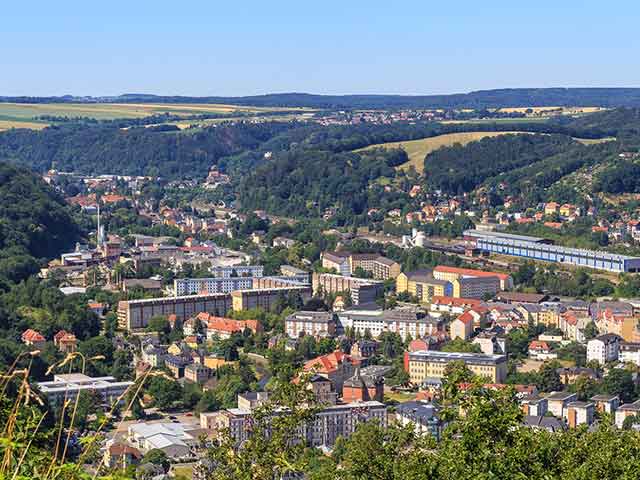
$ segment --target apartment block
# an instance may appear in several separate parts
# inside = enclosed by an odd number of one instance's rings
[[[290,338],[298,338],[302,333],[316,337],[331,337],[335,335],[336,331],[336,322],[333,314],[329,312],[305,311],[298,311],[285,318],[285,331]]]
[[[506,355],[490,355],[471,353],[448,352],[425,350],[407,353],[407,366],[411,382],[415,384],[420,384],[428,378],[434,378],[439,379],[444,377],[446,368],[449,363],[456,361],[461,361],[476,375],[487,378],[493,383],[503,383],[507,372],[507,359]]]
[[[42,394],[46,396],[49,403],[53,406],[59,406],[66,400],[75,401],[76,396],[83,391],[92,392],[100,396],[103,406],[110,406],[117,401],[124,401],[120,398],[126,391],[134,383],[130,381],[126,381],[118,382],[113,376],[97,377],[90,377],[84,374],[78,373],[60,374],[54,375],[54,381],[37,382],[37,385]]]
[[[324,273],[313,273],[312,278],[313,294],[328,293],[342,293],[349,292],[353,304],[356,305],[370,303],[374,302],[379,296],[383,294],[384,288],[382,281]]]
[[[448,280],[439,280],[434,278],[430,270],[421,270],[413,272],[400,273],[396,279],[396,293],[408,293],[417,298],[420,303],[430,303],[435,296],[453,296],[453,285]]]

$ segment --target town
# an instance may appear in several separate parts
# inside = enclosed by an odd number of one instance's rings
[[[352,2],[313,4],[278,2],[204,2],[185,4],[112,1],[107,8],[97,3],[5,2],[0,103],[0,480],[640,480],[640,92],[636,59],[638,5],[516,3]]]
[[[476,387],[498,391],[511,388],[522,415],[522,424],[536,431],[558,432],[598,424],[608,414],[617,428],[640,428],[637,369],[640,365],[640,298],[622,299],[607,295],[594,299],[523,288],[539,262],[569,270],[584,268],[607,275],[637,271],[640,258],[603,251],[562,247],[547,239],[504,232],[504,221],[492,223],[485,217],[454,240],[429,239],[416,225],[436,221],[454,221],[460,207],[452,198],[445,208],[422,208],[439,219],[407,214],[408,233],[399,240],[366,232],[359,228],[354,236],[330,229],[305,242],[295,232],[299,222],[258,211],[246,213],[218,205],[203,212],[154,204],[142,194],[153,178],[112,176],[90,177],[49,172],[42,177],[50,185],[61,190],[70,177],[83,191],[67,198],[67,203],[96,223],[89,243],[80,243],[40,270],[40,279],[57,284],[63,296],[87,298],[86,306],[99,321],[103,341],[81,340],[72,332],[49,325],[45,330],[29,328],[20,333],[25,352],[57,350],[60,360],[91,354],[110,359],[114,367],[75,368],[34,384],[51,407],[64,410],[70,399],[94,405],[77,424],[87,427],[105,420],[97,469],[140,469],[161,475],[170,464],[173,474],[190,469],[204,479],[212,465],[204,459],[208,447],[228,435],[237,449],[251,439],[254,422],[274,397],[273,386],[282,380],[302,385],[316,409],[295,433],[305,446],[331,451],[341,439],[350,438],[362,423],[376,421],[381,425],[411,425],[417,435],[428,435],[438,441],[448,426],[445,387],[453,371],[463,372],[457,388],[462,392]],[[555,215],[568,219],[581,213],[571,206],[546,204],[539,219]],[[230,179],[213,168],[198,190],[225,188]],[[411,269],[408,255],[431,251],[432,268]],[[145,221],[141,229],[121,222],[131,212]],[[115,423],[114,407],[124,421]],[[133,388],[145,393],[133,399]]]

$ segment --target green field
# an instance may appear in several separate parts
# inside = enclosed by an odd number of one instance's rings
[[[429,153],[442,147],[451,146],[455,144],[459,144],[463,145],[487,137],[493,137],[506,134],[521,134],[527,132],[520,132],[511,131],[507,132],[468,132],[447,134],[415,140],[400,142],[392,142],[381,144],[372,145],[355,151],[360,151],[375,148],[383,148],[387,149],[400,148],[406,151],[409,158],[409,161],[398,167],[400,169],[408,169],[412,164],[418,173],[423,171],[425,156]]]
[[[140,104],[104,103],[90,104],[68,103],[29,104],[9,103],[0,103],[0,130],[5,130],[11,128],[44,128],[48,123],[36,119],[41,116],[80,117],[84,117],[103,120],[141,118],[163,113],[186,116],[204,114],[246,114],[283,111],[283,115],[293,112],[308,113],[313,110],[301,108],[269,108],[215,104]],[[215,123],[208,119],[207,123]]]

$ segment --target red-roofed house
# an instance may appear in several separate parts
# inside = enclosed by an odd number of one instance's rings
[[[42,347],[46,340],[40,333],[32,329],[26,329],[21,336],[21,340],[25,345],[32,346],[38,348]]]
[[[480,314],[470,309],[460,315],[450,323],[450,335],[452,340],[459,338],[463,340],[468,340],[471,336],[474,330],[474,324],[477,316],[479,320]]]
[[[529,343],[528,349],[528,353],[530,358],[538,360],[546,360],[550,359],[557,358],[556,354],[551,353],[551,349],[547,343],[543,341],[534,340]]]
[[[460,315],[468,309],[472,308],[476,309],[481,307],[482,302],[478,299],[449,297],[445,296],[432,296],[430,311]]]
[[[316,373],[326,378],[331,381],[336,392],[341,396],[343,385],[345,380],[353,376],[356,368],[356,363],[352,357],[339,350],[307,361],[303,367],[303,371],[307,373]]]
[[[67,353],[71,353],[75,351],[77,347],[77,340],[75,335],[71,333],[61,330],[54,335],[54,345],[58,348],[60,352]]]
[[[234,332],[241,332],[247,329],[251,330],[254,333],[261,331],[261,326],[258,320],[236,320],[229,318],[213,316],[205,312],[201,312],[195,317],[200,321],[206,325],[206,336],[209,341],[215,336],[222,338],[229,338]]]

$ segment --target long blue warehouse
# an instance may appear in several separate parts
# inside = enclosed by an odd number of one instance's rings
[[[588,250],[559,246],[551,244],[546,240],[541,238],[516,235],[498,232],[488,232],[476,230],[467,230],[463,233],[465,238],[475,242],[477,248],[483,251],[491,253],[521,257],[544,261],[568,264],[619,273],[624,272],[640,272],[640,257],[635,257],[594,250]]]

